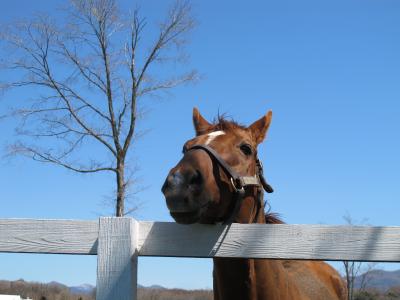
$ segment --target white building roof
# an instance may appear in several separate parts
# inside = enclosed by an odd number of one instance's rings
[[[0,300],[33,300],[29,298],[21,298],[21,296],[17,295],[0,295]]]

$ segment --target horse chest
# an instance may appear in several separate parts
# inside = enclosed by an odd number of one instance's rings
[[[214,261],[214,300],[284,300],[303,299],[298,290],[289,284],[287,275],[280,264],[276,261],[264,260],[242,259],[216,258]]]
[[[214,300],[226,300],[230,299],[235,300],[250,300],[257,299],[256,289],[255,288],[254,265],[252,261],[253,260],[243,259],[215,258],[214,261],[214,270],[213,274],[214,278]]]

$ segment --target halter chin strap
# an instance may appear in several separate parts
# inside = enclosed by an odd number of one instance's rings
[[[263,200],[263,191],[260,187],[262,186],[264,190],[268,193],[273,193],[273,188],[267,183],[263,174],[263,168],[262,164],[256,156],[256,174],[253,176],[241,176],[226,163],[215,150],[210,147],[206,145],[201,144],[197,144],[188,149],[187,151],[198,149],[205,151],[209,156],[219,164],[230,179],[230,181],[234,189],[234,207],[231,213],[228,218],[224,222],[224,224],[230,224],[233,222],[239,211],[242,203],[244,199],[245,192],[245,188],[249,187],[259,187],[258,196],[258,202],[262,202]],[[263,204],[259,203],[257,205]]]

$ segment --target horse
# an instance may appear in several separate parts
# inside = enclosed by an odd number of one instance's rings
[[[195,107],[193,113],[193,120],[196,136],[185,143],[183,147],[183,158],[169,172],[162,188],[170,214],[177,223],[184,224],[200,223],[204,224],[231,223],[283,223],[275,214],[264,212],[263,189],[272,193],[272,189],[265,180],[257,154],[257,147],[265,139],[272,117],[272,110],[248,127],[220,116],[210,124]],[[215,300],[342,300],[347,299],[347,292],[343,280],[336,270],[325,262],[313,261],[257,259],[237,258],[213,258],[213,287]]]

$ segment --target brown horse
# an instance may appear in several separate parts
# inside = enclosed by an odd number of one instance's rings
[[[181,224],[230,222],[245,223],[281,223],[273,214],[264,215],[264,203],[260,199],[262,177],[262,171],[257,158],[257,147],[264,139],[272,118],[272,111],[248,127],[220,118],[212,124],[205,120],[196,108],[193,111],[193,120],[196,133],[196,137],[186,142],[183,148],[184,155],[180,162],[171,170],[162,188],[171,216]],[[346,289],[341,277],[333,268],[324,262],[229,258],[214,258],[214,300],[268,300],[272,299],[289,300],[328,300],[347,299]],[[263,182],[267,191],[269,186]]]

